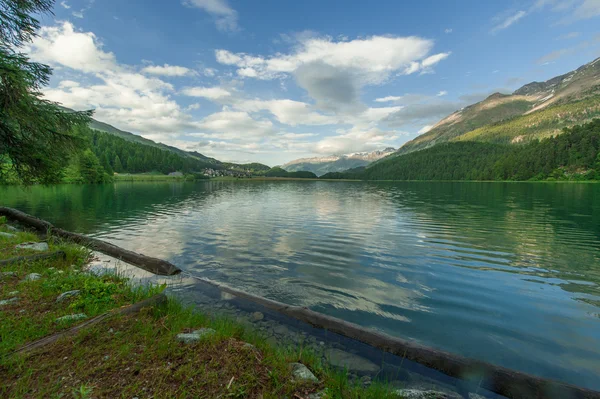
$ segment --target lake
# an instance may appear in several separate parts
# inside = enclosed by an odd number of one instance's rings
[[[0,187],[0,203],[44,218],[63,228],[95,236],[139,252],[169,260],[185,270],[271,299],[302,306],[430,346],[519,370],[600,390],[600,184],[407,182],[389,183],[302,181],[239,181],[235,182],[185,182],[121,183],[93,186],[66,185],[28,188]]]

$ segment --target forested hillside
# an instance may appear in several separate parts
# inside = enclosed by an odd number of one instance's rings
[[[509,94],[496,93],[478,103],[460,109],[440,121],[429,131],[404,144],[393,156],[401,155],[431,147],[438,144],[455,141],[477,141],[509,144],[520,144],[562,133],[563,128],[589,122],[600,115],[600,58],[578,68],[578,69],[542,82],[532,82]]]
[[[321,178],[379,180],[562,180],[600,180],[600,118],[590,123],[564,130],[564,134],[521,145],[516,145],[470,142],[443,143],[427,149],[391,158],[363,170],[328,174]]]

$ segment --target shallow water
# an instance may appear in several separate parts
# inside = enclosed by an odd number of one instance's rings
[[[600,390],[600,184],[452,183],[384,183],[252,181],[247,182],[149,183],[120,183],[112,185],[35,187],[25,190],[16,187],[0,188],[0,203],[40,216],[66,229],[90,234],[143,253],[167,259],[193,274],[226,283],[237,288],[294,305],[303,306],[428,345],[516,369]]]

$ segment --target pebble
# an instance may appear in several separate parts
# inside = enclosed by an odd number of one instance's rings
[[[77,296],[80,294],[80,290],[72,290],[63,293],[58,296],[56,302],[59,303],[63,301],[72,297]]]
[[[55,321],[58,323],[72,321],[76,321],[86,319],[88,316],[86,314],[80,313],[81,314],[76,314],[68,315],[58,318]]]
[[[457,393],[453,394],[444,392],[430,390],[426,391],[414,389],[399,389],[393,392],[404,399],[460,399],[463,397]]]
[[[19,300],[19,299],[15,297],[5,300],[0,300],[0,306],[3,306],[18,302]]]
[[[364,376],[361,378],[361,382],[363,386],[364,388],[365,386],[365,388],[371,385],[372,382],[370,377],[368,376]]]
[[[41,277],[41,275],[37,273],[29,273],[24,279],[24,281],[35,281],[40,279]]]
[[[181,333],[177,335],[177,340],[186,344],[191,344],[196,343],[207,337],[212,335],[216,333],[215,329],[207,328],[201,328],[203,329],[196,330],[190,333]]]
[[[264,317],[263,313],[259,312],[253,312],[251,316],[252,321],[256,322],[264,319]]]
[[[292,371],[292,377],[296,380],[301,381],[318,382],[318,380],[315,376],[304,364],[300,363],[291,363],[288,365]]]
[[[16,245],[15,248],[20,249],[28,249],[36,251],[48,251],[49,249],[49,245],[45,242],[41,242],[37,243],[33,242],[27,242],[29,243],[24,243]]]
[[[361,374],[373,374],[379,371],[380,367],[369,360],[357,355],[346,352],[339,349],[329,349],[325,351],[326,358],[332,366],[344,369]]]
[[[9,292],[7,295],[7,296],[12,297],[13,297],[19,294],[19,291],[11,291],[13,292]]]

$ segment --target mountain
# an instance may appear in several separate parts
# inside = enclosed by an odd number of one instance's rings
[[[395,148],[385,148],[387,149],[370,152],[360,152],[337,156],[320,157],[310,158],[303,158],[291,161],[281,167],[288,172],[308,171],[320,176],[330,172],[339,172],[367,165],[394,153]]]
[[[523,144],[500,144],[487,142],[467,141],[441,143],[426,149],[384,159],[367,168],[350,170],[345,172],[334,172],[326,174],[321,178],[332,179],[388,180],[510,180],[518,181],[533,180],[568,180],[573,181],[600,180],[600,119],[596,119],[589,123],[564,130],[561,134],[541,140],[536,140]]]
[[[535,140],[560,134],[563,128],[585,123],[600,115],[600,57],[574,71],[553,78],[544,82],[534,82],[527,84],[510,94],[496,93],[480,102],[457,111],[440,121],[430,130],[403,145],[394,155],[401,155],[428,148],[440,143],[458,141],[475,141],[510,144],[525,143]]]
[[[170,146],[147,139],[135,134],[121,130],[109,124],[94,119],[89,123],[90,128],[114,135],[127,141],[147,145],[169,151],[185,157],[191,157],[198,160],[212,164],[218,165],[222,163],[214,158],[207,157],[197,152],[188,152],[172,146]]]

